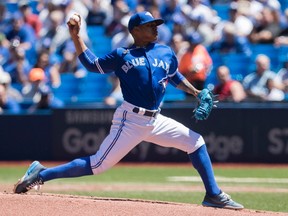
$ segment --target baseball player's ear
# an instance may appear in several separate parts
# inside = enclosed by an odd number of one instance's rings
[[[139,27],[137,27],[139,26],[135,27],[132,29],[132,33],[134,30],[134,32],[138,32],[139,31]]]
[[[131,34],[135,35],[139,35],[137,34],[141,33],[140,28],[138,27],[134,27],[132,31],[131,30]]]

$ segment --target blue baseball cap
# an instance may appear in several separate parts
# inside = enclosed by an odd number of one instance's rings
[[[134,27],[140,26],[148,23],[155,22],[157,26],[163,24],[164,22],[164,20],[159,18],[157,19],[154,18],[150,12],[144,11],[135,14],[131,16],[128,24],[128,28],[130,32],[132,31]]]

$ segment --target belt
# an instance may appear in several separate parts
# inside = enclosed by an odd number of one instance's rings
[[[155,117],[159,112],[159,110],[152,112],[154,111],[150,111],[146,110],[144,112],[140,113],[140,108],[136,107],[134,107],[132,111],[135,113],[145,115],[143,116]]]

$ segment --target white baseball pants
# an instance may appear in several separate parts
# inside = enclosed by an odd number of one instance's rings
[[[159,113],[154,117],[150,117],[135,113],[132,111],[135,106],[125,101],[116,110],[113,117],[112,124],[109,135],[105,138],[96,154],[90,156],[91,167],[95,175],[104,172],[116,164],[138,144],[143,141],[150,142],[165,147],[173,147],[188,153],[189,154],[195,151],[204,144],[204,140],[202,136],[178,122]]]

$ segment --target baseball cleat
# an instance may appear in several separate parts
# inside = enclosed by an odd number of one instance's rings
[[[204,199],[202,203],[203,206],[210,207],[223,208],[228,209],[232,209],[239,210],[244,208],[244,206],[236,202],[231,199],[230,195],[227,194],[223,192],[219,193],[221,194],[211,197],[206,194]]]
[[[14,186],[13,192],[16,193],[25,193],[35,187],[38,189],[39,189],[40,185],[43,185],[44,183],[39,177],[39,173],[46,168],[37,161],[34,161],[29,167],[24,176],[20,179],[18,181]]]

